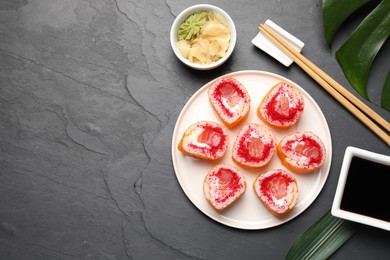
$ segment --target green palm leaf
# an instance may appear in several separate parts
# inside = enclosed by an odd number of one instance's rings
[[[339,218],[333,217],[329,211],[309,228],[299,237],[294,241],[285,259],[290,260],[297,259],[301,260],[306,259],[326,259],[345,243],[356,231],[355,226],[350,222]]]
[[[366,87],[368,76],[375,57],[390,35],[390,0],[382,0],[379,4],[362,22],[336,53],[337,59],[346,77],[356,91],[365,99],[370,100]],[[369,0],[323,0],[323,17],[325,38],[330,46],[336,32],[347,17],[360,7],[364,5]],[[388,105],[390,98],[388,91],[383,90],[381,101],[381,106],[390,111]]]

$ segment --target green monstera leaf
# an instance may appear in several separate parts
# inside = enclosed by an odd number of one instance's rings
[[[354,89],[364,98],[372,102],[368,96],[366,86],[371,67],[375,57],[390,35],[390,0],[382,0],[376,7],[360,24],[336,53],[336,57],[346,77]],[[323,22],[325,38],[330,47],[336,33],[347,18],[352,15],[355,11],[364,6],[370,0],[323,0]],[[387,78],[381,97],[381,106],[390,111],[389,82]]]
[[[355,0],[351,1],[335,0],[323,0],[323,18],[324,32],[326,40],[330,48],[337,31],[348,17],[354,13],[358,9],[365,4],[371,0]]]
[[[390,97],[390,72],[389,72],[386,79],[384,88],[382,93],[381,104],[382,107],[390,111]]]

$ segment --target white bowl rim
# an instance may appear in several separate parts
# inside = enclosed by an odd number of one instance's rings
[[[390,166],[390,157],[382,154],[376,153],[355,147],[349,146],[346,149],[338,182],[335,195],[332,206],[331,213],[333,216],[363,224],[369,225],[375,227],[390,231],[390,222],[389,222],[371,217],[356,213],[344,210],[340,208],[342,198],[346,182],[351,161],[354,156],[368,160],[374,162]]]
[[[170,40],[172,49],[175,54],[179,60],[189,67],[200,70],[209,70],[217,67],[223,64],[231,55],[235,47],[237,35],[235,25],[232,19],[228,13],[219,7],[213,5],[207,4],[196,4],[185,9],[177,16],[172,25],[170,33]],[[206,11],[209,10],[215,11],[223,15],[229,25],[231,34],[230,44],[228,49],[226,55],[217,61],[209,64],[200,64],[194,63],[183,57],[178,50],[176,45],[177,41],[177,27],[190,15],[196,12],[201,11]]]

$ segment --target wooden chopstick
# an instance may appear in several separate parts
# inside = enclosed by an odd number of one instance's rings
[[[259,26],[260,31],[268,38],[291,59],[299,66],[331,95],[341,104],[355,116],[387,144],[390,146],[390,136],[371,120],[367,115],[368,115],[387,131],[390,131],[390,123],[384,119],[358,99],[352,94],[319,68],[301,54],[295,50],[286,43],[278,36],[261,23]]]
[[[265,30],[289,51],[322,78],[330,85],[339,92],[363,112],[364,112],[370,117],[374,120],[385,129],[390,132],[390,123],[383,118],[359,99],[341,85],[327,74],[319,68],[299,52],[292,48],[285,42],[279,38],[276,34],[269,30],[268,28],[261,24],[260,26]]]

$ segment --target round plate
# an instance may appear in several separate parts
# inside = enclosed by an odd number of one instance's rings
[[[232,227],[244,229],[263,229],[273,227],[289,221],[307,209],[316,198],[324,186],[330,169],[332,154],[331,136],[327,122],[320,108],[311,96],[302,88],[290,80],[276,74],[259,71],[240,71],[225,75],[239,80],[247,89],[251,98],[251,107],[247,118],[238,126],[229,130],[229,144],[228,149],[224,157],[216,162],[205,161],[182,154],[177,148],[184,131],[193,123],[204,120],[214,121],[223,124],[211,106],[208,96],[208,88],[216,79],[206,84],[190,98],[179,115],[173,134],[172,147],[172,159],[177,178],[184,192],[193,204],[203,213],[218,222]],[[303,95],[305,103],[305,110],[297,124],[286,130],[280,130],[266,126],[274,132],[278,142],[283,137],[291,133],[299,131],[311,131],[318,135],[324,143],[327,154],[326,160],[320,169],[305,175],[293,174],[297,179],[299,190],[299,199],[294,209],[282,216],[275,217],[265,208],[255,193],[252,187],[255,178],[261,173],[273,169],[282,168],[288,171],[281,163],[276,153],[271,161],[265,168],[258,170],[248,170],[237,166],[231,159],[233,145],[242,125],[249,123],[255,123],[266,125],[258,118],[256,111],[262,99],[271,87],[281,81],[285,81],[297,87]],[[217,164],[234,164],[246,178],[247,188],[243,195],[228,208],[220,212],[211,207],[205,198],[203,192],[203,181],[207,173]]]

